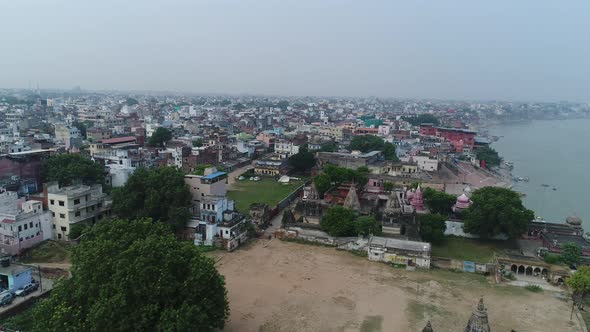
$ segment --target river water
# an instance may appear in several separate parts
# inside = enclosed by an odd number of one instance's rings
[[[493,143],[492,147],[498,151],[505,161],[510,161],[514,162],[513,176],[529,177],[530,182],[515,182],[514,189],[526,194],[523,200],[526,207],[534,211],[536,216],[539,216],[550,222],[564,222],[567,215],[577,215],[583,219],[585,229],[590,232],[590,166],[590,119],[570,119],[566,120],[542,120],[523,123],[501,125],[489,128],[490,134],[501,137],[498,141]]]

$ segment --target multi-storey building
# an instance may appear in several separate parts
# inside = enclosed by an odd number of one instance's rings
[[[86,185],[76,185],[64,187],[60,187],[55,181],[46,185],[48,206],[53,218],[53,228],[54,238],[61,240],[68,240],[70,229],[73,224],[82,223],[92,225],[106,217],[111,216],[111,209],[112,201],[108,199],[107,194],[102,192],[102,185],[98,184],[90,186]]]
[[[51,223],[51,212],[43,210],[42,202],[31,200],[26,202],[23,198],[19,199],[16,192],[5,191],[0,188],[0,250],[3,254],[14,255],[20,254],[21,250],[31,247],[44,240],[52,238]]]

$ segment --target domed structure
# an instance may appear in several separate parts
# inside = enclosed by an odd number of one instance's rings
[[[582,220],[580,217],[576,216],[568,216],[566,219],[566,223],[574,228],[582,228]]]
[[[419,185],[418,186],[411,199],[411,205],[414,206],[415,210],[418,211],[423,211],[424,209],[423,201],[423,197],[421,189]]]
[[[456,202],[452,208],[453,212],[457,213],[461,213],[462,211],[470,207],[471,202],[468,196],[464,194],[462,194],[457,198]]]

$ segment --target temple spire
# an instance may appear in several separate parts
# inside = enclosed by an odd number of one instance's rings
[[[485,307],[483,302],[483,298],[480,298],[477,308],[472,314],[464,331],[465,332],[490,332],[490,327],[488,321],[487,309]]]

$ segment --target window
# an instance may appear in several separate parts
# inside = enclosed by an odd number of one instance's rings
[[[55,203],[53,199],[50,200],[50,205],[55,205]]]
[[[61,233],[58,234],[58,239],[61,239],[62,237]]]
[[[59,215],[61,219],[65,219],[65,214],[59,214]]]
[[[54,216],[55,218],[55,212],[52,211],[51,213],[53,218]]]
[[[65,205],[64,201],[60,201],[62,200],[58,201],[59,205],[60,206],[64,206]]]
[[[18,231],[21,232],[22,230],[22,226],[18,226]]]
[[[54,230],[55,228],[56,230],[56,225],[55,224],[52,225]]]
[[[102,203],[98,203],[97,206],[97,208],[101,208],[102,207]]]
[[[75,216],[78,217],[82,214],[80,213],[82,212],[78,211],[76,213],[75,211]]]
[[[28,224],[24,224],[24,230],[27,230],[28,228]]]
[[[67,231],[67,227],[62,226],[61,229],[61,231],[66,232]]]
[[[29,225],[30,228],[33,228],[33,222],[30,222]]]
[[[76,205],[80,204],[80,199],[75,199],[74,201],[74,205]]]

